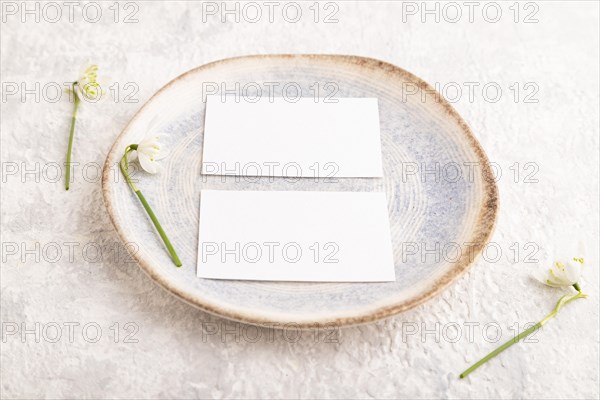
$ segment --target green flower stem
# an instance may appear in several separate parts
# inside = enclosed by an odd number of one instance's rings
[[[139,190],[135,184],[131,179],[129,172],[128,156],[130,152],[137,149],[137,145],[129,145],[125,150],[124,154],[120,161],[120,167],[121,171],[125,177],[127,182],[132,189],[136,192]]]
[[[75,88],[77,84],[77,82],[72,83],[72,88],[74,95],[74,106],[71,124],[69,141],[68,146],[67,154],[66,167],[65,190],[69,190],[70,179],[71,171],[71,158],[73,141],[74,137],[76,118],[77,113],[80,100]]]
[[[553,311],[540,321],[531,327],[521,333],[514,338],[508,341],[490,353],[466,370],[460,374],[460,378],[463,379],[479,367],[505,350],[531,334],[541,327],[558,313],[558,312],[563,306],[576,299],[581,298],[585,298],[588,296],[581,292],[578,283],[572,285],[577,289],[578,293],[574,295],[563,295],[558,301]]]
[[[181,267],[182,263],[156,216],[142,193],[131,179],[129,173],[128,156],[130,152],[137,149],[137,145],[135,144],[127,147],[123,156],[120,162],[120,168],[128,183],[139,199],[153,223],[169,252],[174,263],[177,267]]]

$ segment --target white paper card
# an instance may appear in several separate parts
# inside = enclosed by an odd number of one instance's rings
[[[388,216],[387,200],[384,193],[372,192],[225,191],[206,190],[201,192],[197,276],[203,278],[247,280],[368,282],[395,281],[395,274]]]
[[[256,103],[234,96],[209,95],[207,99],[204,134],[202,174],[216,175],[331,178],[336,177],[383,177],[378,104],[377,98],[339,98],[337,103],[324,102],[322,98],[317,102],[312,98],[302,98],[295,103],[283,98],[260,98]]]

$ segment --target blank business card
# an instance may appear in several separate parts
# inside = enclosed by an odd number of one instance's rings
[[[378,104],[377,98],[338,98],[336,103],[325,102],[324,99],[302,98],[295,102],[283,98],[271,98],[265,96],[254,103],[243,97],[211,95],[207,97],[205,121],[202,174],[213,175],[333,178],[338,177],[383,177]]]
[[[201,192],[197,276],[203,278],[245,280],[285,281],[374,282],[395,281],[395,273],[389,226],[387,200],[384,193],[374,192],[310,192],[288,191],[224,191],[206,190]]]

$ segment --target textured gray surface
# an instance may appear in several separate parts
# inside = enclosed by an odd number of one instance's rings
[[[137,104],[111,101],[82,105],[73,159],[89,165],[85,172],[77,168],[71,191],[66,194],[54,177],[53,163],[63,163],[71,106],[65,98],[57,102],[10,96],[2,100],[2,224],[1,317],[4,330],[40,327],[40,335],[4,335],[1,343],[1,398],[195,398],[199,397],[454,398],[599,398],[598,383],[598,3],[539,2],[538,23],[516,23],[508,2],[498,23],[487,23],[477,8],[471,24],[465,7],[460,23],[421,21],[419,15],[402,20],[402,3],[339,3],[338,24],[314,23],[306,2],[304,17],[297,23],[286,22],[276,13],[274,23],[220,22],[215,17],[202,22],[201,5],[192,2],[156,3],[140,2],[135,24],[114,23],[110,3],[102,3],[103,19],[96,24],[83,21],[79,7],[71,24],[66,13],[60,22],[21,23],[16,16],[1,24],[2,81],[28,84],[71,81],[88,59],[98,62],[111,81],[120,83],[122,101],[126,81],[138,84]],[[369,56],[399,65],[433,84],[457,83],[464,91],[455,105],[503,173],[498,182],[502,208],[493,240],[503,252],[497,263],[482,259],[448,291],[416,309],[384,322],[341,330],[331,339],[324,333],[304,332],[297,342],[292,331],[261,330],[262,337],[253,343],[255,329],[228,323],[195,310],[161,290],[127,259],[105,212],[97,173],[114,139],[143,102],[170,79],[195,66],[227,57],[257,53],[336,53]],[[531,279],[533,264],[524,262],[536,242],[542,248],[537,255],[563,248],[580,238],[586,241],[588,266],[582,283],[591,298],[571,304],[528,343],[521,343],[463,381],[456,379],[460,370],[496,346],[492,342],[499,327],[504,340],[549,311],[562,291],[540,286]],[[481,88],[492,81],[498,84],[503,93],[497,103],[484,99]],[[95,328],[82,332],[86,323],[98,323],[103,336],[94,344]],[[530,81],[539,87],[534,104],[523,101],[535,86],[523,86]],[[465,82],[478,82],[471,102]],[[124,338],[137,325],[136,344]],[[55,323],[61,327],[62,337],[54,343]],[[535,169],[536,183],[524,178]],[[74,323],[72,341],[65,324]],[[23,176],[23,169],[35,170],[37,164],[40,171]],[[520,21],[532,10],[521,8]],[[119,323],[119,338],[114,335],[114,323]],[[24,253],[38,244],[40,252]],[[518,102],[515,97],[515,81],[520,90]],[[120,20],[130,11],[121,9]]]

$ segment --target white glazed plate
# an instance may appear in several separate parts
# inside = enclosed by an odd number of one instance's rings
[[[363,323],[391,316],[420,304],[445,288],[468,268],[490,237],[495,225],[498,209],[498,195],[487,157],[465,122],[445,100],[435,95],[432,87],[412,74],[387,63],[363,57],[327,55],[266,55],[226,59],[199,67],[179,76],[156,93],[138,112],[116,140],[106,160],[103,177],[103,191],[106,207],[120,238],[126,243],[134,243],[132,255],[149,276],[172,294],[205,311],[235,320],[256,324],[296,324],[301,327],[335,324],[345,325]],[[209,280],[196,278],[200,190],[204,189],[254,190],[383,191],[387,193],[392,242],[397,281],[384,283],[318,283]],[[205,95],[224,84],[227,89],[234,89],[237,82],[243,95],[260,88],[264,97],[272,87],[275,96],[281,96],[283,91],[301,87],[303,96],[376,97],[379,102],[384,178],[341,178],[334,181],[322,179],[242,178],[201,175]],[[183,263],[182,269],[175,267],[141,205],[118,171],[118,162],[127,144],[138,143],[144,136],[159,134],[169,156],[162,161],[163,171],[156,176],[138,172],[134,176],[175,247]],[[422,252],[438,246],[439,256]],[[424,175],[424,169],[439,171]]]

